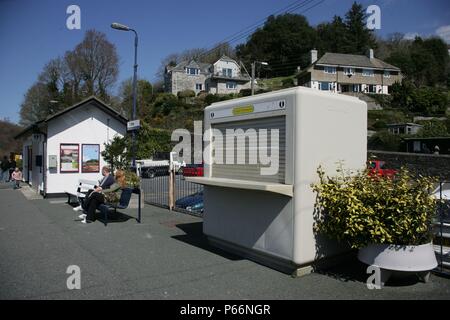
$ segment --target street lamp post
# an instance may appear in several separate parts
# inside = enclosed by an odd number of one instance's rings
[[[254,61],[251,65],[252,70],[251,73],[252,73],[251,78],[251,95],[254,95],[254,89],[255,75],[255,71],[256,63],[267,66],[269,64],[266,62]]]
[[[123,31],[133,31],[135,35],[135,40],[134,45],[135,49],[134,60],[134,64],[133,87],[133,107],[132,120],[136,120],[136,111],[137,89],[137,67],[138,69],[137,60],[138,35],[136,31],[136,30],[133,29],[125,25],[118,23],[112,23],[111,26],[112,28]],[[135,134],[136,130],[132,130],[132,166],[134,167],[136,166],[135,151]]]

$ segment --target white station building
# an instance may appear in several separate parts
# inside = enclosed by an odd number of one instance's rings
[[[127,130],[127,119],[96,97],[90,97],[70,107],[33,124],[17,135],[15,139],[24,138],[23,151],[23,172],[24,180],[28,183],[38,192],[46,197],[61,196],[65,191],[74,189],[80,179],[96,181],[101,178],[101,167],[108,164],[101,155],[106,143],[110,142],[115,136],[123,137]]]

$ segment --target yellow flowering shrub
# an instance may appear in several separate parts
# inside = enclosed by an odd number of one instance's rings
[[[325,176],[323,169],[319,167],[318,171],[320,182],[311,186],[317,194],[315,231],[326,235],[341,242],[347,243],[353,248],[360,248],[370,244],[419,245],[430,242],[432,238],[432,218],[435,213],[436,201],[429,195],[436,179],[422,176],[415,177],[404,167],[393,177],[370,176],[368,170],[363,171],[352,174],[343,170],[341,166],[334,177]]]

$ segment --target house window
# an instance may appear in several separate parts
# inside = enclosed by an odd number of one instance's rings
[[[222,71],[223,76],[226,77],[232,77],[232,69],[228,68],[223,68]]]
[[[326,67],[328,66],[324,67],[324,73],[331,74],[336,74],[336,67]]]
[[[372,69],[363,69],[362,74],[363,76],[368,77],[373,77],[374,75],[374,70]]]
[[[331,83],[329,82],[320,82],[319,85],[320,90],[325,91],[329,91],[331,87]]]
[[[189,75],[198,75],[199,73],[199,69],[195,68],[186,68],[186,73]]]
[[[413,141],[413,151],[416,152],[421,152],[421,145],[420,141]]]
[[[371,93],[376,93],[376,85],[368,85],[368,92]]]
[[[347,75],[354,75],[354,70],[355,69],[351,68],[346,67],[345,69],[344,67],[344,74]]]
[[[227,82],[226,84],[226,88],[229,89],[236,89],[236,85],[237,86],[235,82]]]
[[[353,84],[353,92],[360,92],[361,90],[361,88],[359,84]]]
[[[386,78],[390,78],[391,74],[390,76],[390,71],[386,71],[388,70],[384,71],[384,77]]]
[[[198,84],[197,82],[196,86],[196,90],[197,90],[201,91],[202,89],[202,84]]]

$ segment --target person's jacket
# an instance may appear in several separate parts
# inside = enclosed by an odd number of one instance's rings
[[[12,180],[16,180],[21,181],[22,179],[22,172],[18,171],[16,172],[15,170],[12,174]]]
[[[122,188],[121,187],[118,183],[114,182],[108,189],[103,189],[102,192],[104,194],[105,198],[105,202],[109,204],[115,204],[115,205],[119,203],[122,192]]]
[[[103,189],[108,189],[115,183],[115,179],[114,179],[113,175],[109,174],[102,182],[99,186],[100,187]]]

